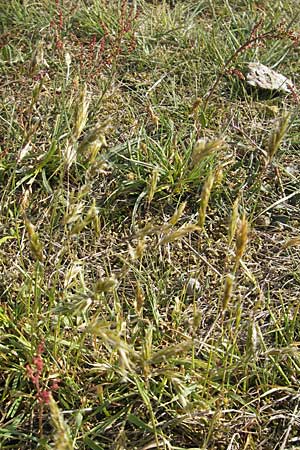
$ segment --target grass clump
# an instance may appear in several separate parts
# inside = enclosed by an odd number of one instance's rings
[[[293,16],[295,1],[283,0],[284,8],[266,4],[263,11],[252,2],[210,2],[94,1],[0,2],[1,139],[0,144],[0,392],[1,396],[0,447],[4,449],[185,449],[293,449],[299,446],[298,430],[299,388],[299,231],[300,167],[297,160],[299,133],[297,92],[286,95],[248,90],[242,73],[250,59],[275,67],[298,84],[297,64],[298,18]]]

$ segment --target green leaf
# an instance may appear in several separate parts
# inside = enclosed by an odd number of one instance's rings
[[[153,433],[153,428],[151,427],[143,421],[140,418],[133,414],[128,414],[127,420],[134,425],[135,425],[140,428],[144,430],[145,430],[149,431]]]
[[[1,245],[7,241],[11,239],[16,239],[16,236],[9,235],[2,237],[0,240],[0,245]]]

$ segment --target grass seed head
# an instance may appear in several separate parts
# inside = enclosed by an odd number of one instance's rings
[[[79,138],[85,126],[87,121],[89,104],[90,102],[87,95],[87,88],[86,83],[81,90],[79,97],[78,102],[75,109],[75,114],[74,127],[72,133],[72,139],[76,142]]]
[[[149,205],[152,201],[156,191],[157,185],[157,183],[159,179],[159,173],[158,169],[154,169],[151,174],[148,183],[148,203]]]
[[[215,188],[220,188],[222,187],[222,183],[224,178],[224,173],[223,168],[224,167],[220,166],[216,169],[215,174],[215,178],[214,185],[215,183]]]
[[[149,325],[147,329],[145,331],[145,335],[142,353],[143,355],[143,359],[147,361],[148,359],[149,361],[152,355],[153,334],[153,326],[151,325]]]
[[[254,359],[257,355],[257,353],[259,345],[259,328],[257,323],[254,319],[249,322],[246,345],[247,351]]]
[[[112,349],[116,351],[119,357],[119,366],[122,376],[126,376],[127,371],[131,373],[134,371],[134,367],[133,358],[135,357],[135,353],[133,349],[114,331],[110,329],[108,324],[95,320],[87,329],[95,336],[99,336],[105,344],[107,346]]]
[[[40,241],[38,234],[36,233],[34,225],[31,223],[27,217],[25,217],[25,226],[29,237],[30,247],[33,254],[36,259],[41,262],[44,260],[43,251],[43,246],[41,242]]]
[[[150,359],[151,364],[158,364],[163,361],[167,361],[178,355],[182,355],[188,352],[192,347],[193,343],[192,339],[188,339],[184,341],[175,345],[170,345],[165,347],[160,350],[158,350],[152,354],[151,361]]]
[[[76,162],[77,158],[77,145],[78,144],[74,143],[67,142],[66,147],[62,149],[62,157],[66,170],[69,170],[74,163]]]
[[[55,431],[54,436],[55,436],[54,449],[59,450],[73,450],[72,438],[71,440],[69,429],[63,418],[63,417],[56,403],[51,394],[50,395],[49,403],[51,419]]]
[[[241,298],[239,298],[236,306],[235,313],[235,328],[237,331],[239,327],[241,322],[243,309],[242,304]]]
[[[79,234],[83,229],[91,223],[93,224],[96,231],[99,232],[100,224],[98,208],[96,208],[95,204],[95,200],[94,200],[87,213],[83,218],[81,217],[75,222],[70,231],[70,234],[73,235]]]
[[[198,112],[200,106],[202,102],[202,98],[200,97],[198,97],[194,102],[191,108],[191,112],[190,115],[195,119],[196,119]]]
[[[79,262],[74,262],[67,270],[65,274],[64,281],[64,287],[65,289],[69,289],[73,287],[77,284],[77,281],[79,277],[83,279],[84,281],[83,274],[83,268],[81,263]]]
[[[277,127],[271,132],[269,139],[267,148],[268,160],[267,162],[270,163],[279,148],[280,145],[286,133],[289,123],[290,117],[290,113],[286,113],[279,119]]]
[[[241,220],[240,221],[237,231],[236,240],[235,263],[235,270],[237,269],[241,259],[245,251],[248,239],[248,222],[245,213],[244,213]]]
[[[110,276],[112,277],[103,278],[97,281],[94,287],[94,290],[97,294],[105,292],[110,292],[114,290],[117,286],[118,282],[115,276]]]
[[[85,205],[83,201],[79,201],[81,202],[74,203],[70,205],[63,219],[63,224],[71,224],[76,222],[83,217],[83,213]]]
[[[202,189],[200,201],[200,206],[198,212],[198,226],[202,229],[204,225],[206,214],[206,212],[211,192],[214,182],[215,178],[215,174],[214,173],[210,173],[205,182]]]
[[[137,244],[135,248],[129,245],[129,254],[131,258],[133,261],[140,260],[142,257],[143,256],[146,244],[145,236],[141,238],[139,238]]]
[[[44,42],[40,41],[37,45],[37,46],[33,52],[29,65],[29,71],[30,75],[34,75],[35,74],[40,70],[43,65],[47,65],[47,64],[44,57]]]
[[[219,150],[222,150],[225,146],[226,145],[224,140],[220,139],[214,140],[209,142],[205,139],[199,139],[196,143],[193,149],[191,156],[191,162],[190,164],[192,169],[196,167],[199,163],[203,161],[203,159],[210,155]]]
[[[173,242],[184,237],[189,234],[196,231],[200,231],[200,227],[197,225],[189,223],[182,225],[178,230],[175,230],[171,232],[166,235],[161,239],[160,244],[164,244],[168,243]]]
[[[137,282],[135,295],[135,299],[134,304],[135,310],[138,316],[140,316],[142,315],[143,307],[145,299],[145,295],[144,290],[140,283],[141,282]]]
[[[30,197],[32,194],[32,190],[31,186],[25,190],[23,189],[20,205],[20,209],[24,215],[29,205],[30,201]]]
[[[159,119],[157,115],[155,113],[151,105],[149,103],[147,110],[148,108],[148,112],[151,120],[155,126],[157,128],[159,124]]]
[[[105,135],[105,133],[110,126],[110,121],[108,120],[103,123],[96,125],[92,130],[85,135],[81,143],[79,144],[78,151],[80,154],[84,154],[92,163],[94,161],[100,149],[107,146]]]
[[[184,202],[179,205],[179,206],[175,211],[173,215],[169,221],[168,223],[173,226],[175,226],[180,219],[184,211],[186,206],[186,202]]]
[[[224,290],[222,308],[223,312],[227,310],[229,302],[230,302],[232,295],[234,284],[235,277],[231,274],[226,275],[225,284]]]

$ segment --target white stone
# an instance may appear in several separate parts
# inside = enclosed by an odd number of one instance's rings
[[[187,293],[191,295],[195,293],[199,293],[201,289],[201,285],[199,281],[198,280],[194,278],[190,278],[187,283],[186,286]]]
[[[248,84],[261,89],[270,90],[275,90],[283,92],[290,93],[295,89],[295,87],[292,81],[283,75],[264,65],[260,63],[256,62],[252,62],[248,64],[249,71],[247,74],[247,80]]]

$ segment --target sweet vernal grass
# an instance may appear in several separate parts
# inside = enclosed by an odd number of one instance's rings
[[[180,2],[118,1],[21,2],[0,0],[1,137],[0,142],[0,337],[1,449],[116,449],[120,450],[163,449],[292,449],[298,445],[297,412],[299,408],[299,211],[300,173],[297,158],[299,126],[297,89],[285,97],[278,93],[249,90],[243,79],[246,63],[254,60],[275,68],[298,84],[297,46],[299,19],[295,14],[297,1],[284,0],[278,9],[274,2],[264,5],[263,17],[254,2],[198,2],[186,0]]]

